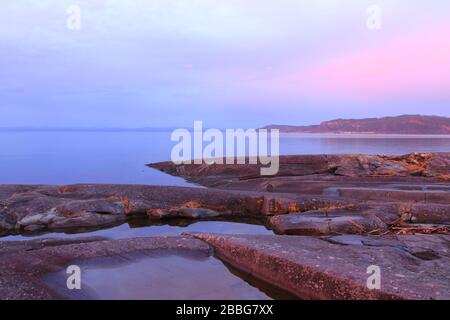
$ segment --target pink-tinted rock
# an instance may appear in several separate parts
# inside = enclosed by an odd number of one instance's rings
[[[373,232],[381,233],[387,230],[387,225],[379,218],[369,210],[363,211],[340,210],[322,211],[314,211],[306,213],[299,213],[275,216],[270,219],[270,225],[278,234],[295,235],[308,235],[315,236],[335,234],[365,234]]]
[[[301,176],[319,174],[337,175],[353,177],[382,176],[438,176],[450,174],[450,153],[415,153],[402,156],[356,155],[298,155],[280,156],[280,167],[277,176]],[[177,165],[170,162],[148,164],[154,168],[173,175],[182,176],[194,181],[209,185],[225,180],[229,180],[233,178],[246,179],[260,178],[260,164],[252,165],[231,165],[185,164]]]
[[[0,299],[26,300],[61,299],[61,297],[44,283],[43,276],[49,273],[64,270],[75,261],[94,258],[118,256],[135,252],[144,252],[170,253],[174,254],[194,252],[208,256],[212,253],[210,247],[203,242],[195,239],[183,237],[160,237],[156,238],[143,238],[112,240],[105,240],[98,238],[63,239],[51,239],[24,241],[15,241],[0,242]]]
[[[450,236],[400,236],[389,238],[352,236],[324,238],[297,236],[279,236],[225,235],[203,234],[195,233],[195,237],[205,241],[213,247],[217,255],[235,267],[291,292],[305,299],[450,299],[450,256],[448,248]],[[377,266],[380,271],[381,289],[371,289],[367,288],[368,271],[369,266]]]

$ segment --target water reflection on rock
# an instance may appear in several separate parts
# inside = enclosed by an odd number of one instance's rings
[[[137,237],[162,236],[169,236],[178,235],[184,232],[206,232],[232,234],[273,234],[273,232],[266,227],[263,220],[255,218],[248,218],[243,217],[224,220],[219,218],[214,220],[171,219],[167,220],[154,220],[146,218],[135,218],[125,223],[108,226],[101,228],[77,228],[69,230],[65,230],[65,232],[53,232],[27,233],[19,235],[12,235],[0,238],[1,241],[16,240],[26,240],[44,238],[75,238],[88,236],[98,236],[113,239],[117,239]]]
[[[71,299],[135,299],[139,300],[150,299],[162,300],[167,299],[232,299],[265,300],[275,298],[287,299],[291,297],[281,291],[237,271],[228,269],[220,260],[200,252],[186,252],[181,250],[177,252],[139,253],[89,260],[78,263],[82,271],[82,290],[69,290],[65,288],[67,275],[63,271],[45,276],[45,282],[62,296]]]

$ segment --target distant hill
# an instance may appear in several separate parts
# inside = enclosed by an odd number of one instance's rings
[[[344,133],[357,134],[369,133],[376,134],[450,134],[450,118],[446,117],[414,115],[400,115],[402,116],[377,118],[355,119],[339,119],[323,122],[319,125],[301,126],[279,125],[271,125],[264,127],[268,129],[275,128],[285,133],[333,133],[346,134]]]

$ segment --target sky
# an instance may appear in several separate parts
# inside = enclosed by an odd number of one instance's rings
[[[313,124],[336,118],[359,118],[407,114],[450,115],[450,1],[446,0],[304,0],[18,0],[1,0],[0,8],[0,127],[32,126],[71,127],[169,127],[192,126],[194,120],[202,120],[207,127],[258,127],[269,124]],[[74,5],[80,9],[80,29],[69,28],[67,24],[74,17],[67,9]],[[367,24],[374,17],[368,8],[374,5],[381,10],[378,29],[369,28]]]

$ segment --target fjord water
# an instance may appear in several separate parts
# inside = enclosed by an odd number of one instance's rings
[[[3,131],[0,135],[0,184],[58,184],[91,183],[142,184],[189,186],[183,179],[170,176],[146,167],[146,163],[170,160],[171,149],[177,143],[170,140],[171,132],[124,131],[47,131],[9,132]],[[282,134],[280,140],[280,154],[331,154],[354,153],[377,154],[403,154],[413,152],[450,152],[450,136],[411,136],[389,135],[346,135]]]

